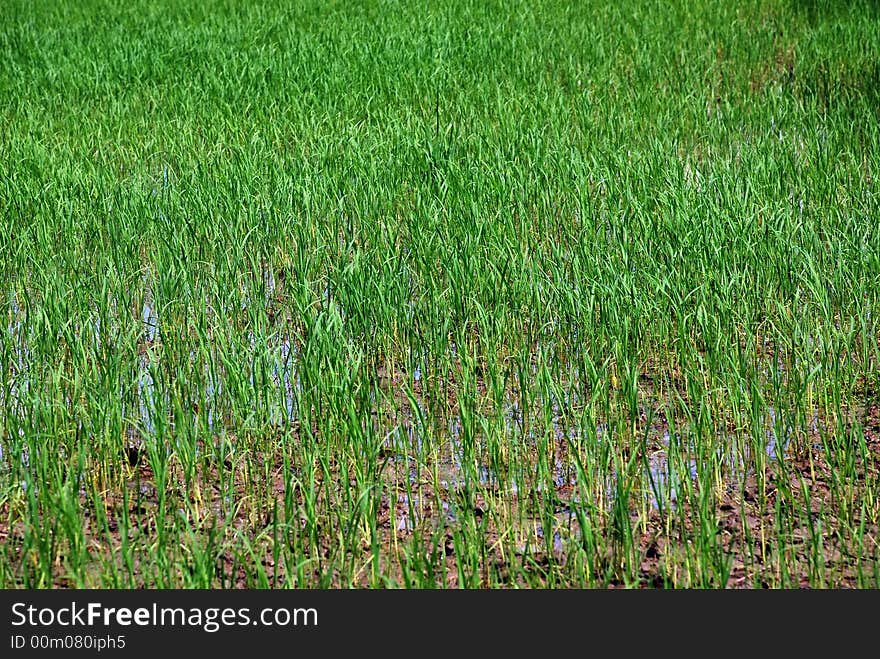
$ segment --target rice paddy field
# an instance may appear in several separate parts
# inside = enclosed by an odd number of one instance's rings
[[[880,588],[880,123],[880,6],[873,1],[571,0],[136,1],[68,2],[9,0],[0,14],[0,588],[594,588]]]

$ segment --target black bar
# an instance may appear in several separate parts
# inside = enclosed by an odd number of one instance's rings
[[[212,652],[241,656],[274,647],[285,649],[285,656],[307,652],[409,653],[444,650],[453,655],[492,652],[562,654],[570,645],[586,656],[601,651],[697,653],[703,656],[727,649],[764,652],[776,645],[787,654],[798,648],[814,651],[826,645],[838,654],[849,645],[876,647],[875,626],[879,591],[823,592],[791,591],[749,592],[679,591],[332,591],[216,591],[0,590],[4,636],[0,645],[0,656],[11,657],[37,652],[66,657],[69,653],[121,657],[155,653]]]

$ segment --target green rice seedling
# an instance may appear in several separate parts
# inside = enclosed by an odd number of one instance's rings
[[[228,587],[877,587],[880,571],[877,536],[880,242],[877,227],[879,15],[873,2],[808,3],[780,0],[673,2],[416,2],[188,4],[166,0],[156,3],[10,3],[0,35],[0,244],[0,587]]]

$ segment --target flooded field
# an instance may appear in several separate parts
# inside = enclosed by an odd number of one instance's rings
[[[171,0],[144,14],[116,4],[105,12],[64,2],[51,9],[17,3],[0,41],[13,55],[0,71],[0,332],[0,587],[426,587],[873,588],[880,586],[880,243],[876,181],[880,140],[875,52],[880,52],[880,19],[870,3],[841,3],[834,11],[783,1],[673,3],[661,10],[642,3],[416,3],[387,3],[187,8]]]

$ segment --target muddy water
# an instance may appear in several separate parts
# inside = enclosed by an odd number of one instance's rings
[[[521,494],[515,478],[499,476],[487,463],[466,466],[461,417],[453,416],[446,424],[440,443],[444,448],[438,453],[434,448],[439,438],[426,441],[414,430],[411,419],[390,434],[388,449],[407,465],[406,487],[415,491],[424,480],[419,468],[408,465],[416,459],[423,465],[432,460],[434,473],[439,475],[439,493],[445,515],[454,520],[456,511],[453,495],[468,487],[490,491],[499,495],[516,498]],[[127,432],[130,444],[137,445],[143,437],[157,433],[157,387],[154,379],[155,357],[150,349],[161,341],[161,317],[150,288],[145,282],[140,318],[143,347],[139,352],[135,377],[137,408],[134,423]],[[652,443],[656,447],[647,457],[643,468],[645,488],[639,495],[657,509],[663,503],[674,506],[680,495],[682,479],[696,480],[698,473],[696,460],[687,457],[677,468],[670,464],[669,430],[652,431]],[[291,336],[278,337],[271,374],[272,383],[280,395],[270,414],[271,422],[281,425],[295,421],[297,400],[302,389],[297,370],[298,348]],[[9,397],[10,409],[16,410],[16,403],[27,395],[26,365],[28,353],[22,333],[23,312],[15,295],[10,295],[7,332],[14,347],[11,384],[1,395]],[[222,368],[217,373],[205,372],[207,427],[214,433],[223,432],[224,425],[215,402],[223,397],[224,383]],[[765,453],[770,460],[783,458],[790,442],[791,428],[786,428],[782,437],[778,436],[777,411],[771,406],[767,411]],[[575,408],[579,402],[574,395],[569,399],[553,403],[553,430],[561,447],[560,456],[564,456],[564,447],[578,442],[577,429],[565,423],[560,408]],[[546,487],[569,492],[577,486],[577,479],[571,461],[557,456],[552,465],[552,483],[530,485],[539,492]],[[399,513],[397,524],[402,531],[419,524],[418,511],[423,501],[409,494],[398,494],[396,507]],[[535,442],[534,431],[524,438],[518,438],[524,425],[523,413],[515,396],[511,394],[505,416],[505,432],[515,441]],[[731,454],[726,467],[731,474],[743,479],[749,459],[747,446],[738,454]],[[262,281],[264,303],[268,302],[277,291],[274,276],[267,269]],[[597,441],[611,440],[607,427],[598,424]],[[610,473],[608,499],[613,500],[616,474]],[[423,376],[417,366],[411,375],[412,381],[418,384]],[[536,523],[535,536],[543,538],[545,529]],[[427,416],[429,409],[417,400],[421,414]],[[6,452],[0,440],[0,465]],[[570,526],[571,519],[560,519],[560,524]],[[100,324],[93,326],[96,336],[100,331]],[[129,410],[123,409],[123,418],[129,418]],[[329,300],[331,294],[329,288],[324,291]],[[554,531],[554,543],[559,532]]]

